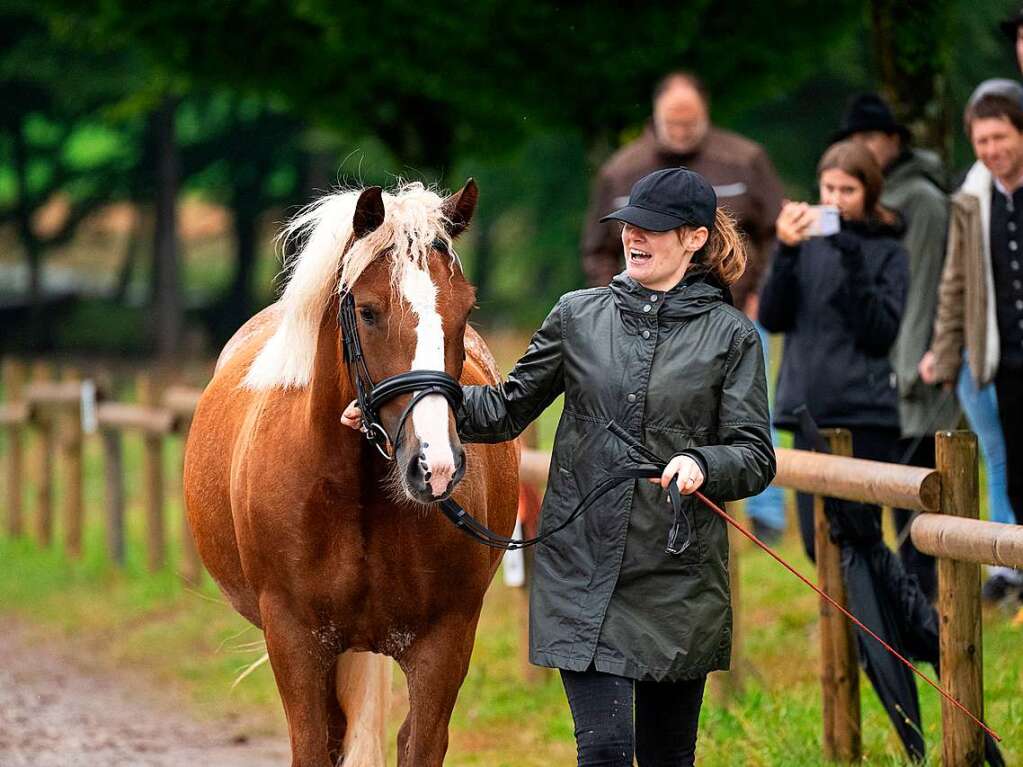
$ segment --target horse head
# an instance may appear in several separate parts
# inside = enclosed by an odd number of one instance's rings
[[[396,485],[410,500],[428,504],[448,497],[465,473],[467,456],[458,438],[452,405],[456,403],[461,390],[448,386],[448,400],[443,393],[425,393],[430,375],[420,374],[441,372],[458,382],[465,358],[464,335],[469,314],[475,302],[475,291],[464,276],[452,243],[469,225],[478,197],[478,188],[471,178],[460,191],[445,199],[414,185],[396,196],[384,195],[379,186],[363,190],[354,208],[348,253],[342,260],[342,302],[351,293],[352,326],[348,332],[356,336],[362,360],[354,360],[349,348],[341,382],[357,384],[361,372],[370,391],[382,382],[404,381],[403,391],[384,400],[363,417],[370,429],[381,428],[382,453],[394,459]]]

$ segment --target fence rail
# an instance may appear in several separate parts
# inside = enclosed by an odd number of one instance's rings
[[[837,547],[829,538],[824,507],[824,496],[920,511],[910,530],[916,547],[939,558],[939,605],[942,680],[949,692],[978,716],[983,716],[979,563],[1023,567],[1023,527],[978,521],[977,438],[969,432],[942,432],[937,435],[937,470],[920,469],[851,458],[850,433],[833,429],[826,432],[833,455],[778,448],[776,485],[814,494],[818,583],[841,604],[846,603]],[[23,473],[27,464],[35,474],[34,531],[41,544],[51,543],[53,527],[51,484],[58,454],[64,473],[65,548],[71,557],[81,552],[83,422],[98,430],[103,444],[107,544],[112,561],[123,564],[125,510],[122,435],[130,431],[143,435],[147,562],[153,571],[165,565],[163,445],[167,436],[186,433],[202,390],[175,384],[161,391],[154,377],[139,378],[137,404],[110,401],[105,390],[67,370],[62,381],[54,381],[48,365],[35,364],[30,381],[24,366],[8,360],[3,370],[6,402],[0,404],[0,426],[6,434],[6,529],[12,537],[25,534]],[[854,763],[862,758],[860,739],[859,676],[852,627],[843,615],[821,600],[821,681],[823,701],[823,748],[825,758]],[[943,700],[943,764],[948,765],[980,765],[984,762],[982,732]],[[522,453],[520,480],[537,489],[545,487],[551,455],[527,447]],[[182,535],[182,576],[193,583],[201,576],[202,567],[190,536]],[[738,613],[738,549],[733,547],[731,566],[735,588],[734,609]],[[740,668],[741,641],[736,637],[732,667]],[[35,431],[31,454],[26,457],[24,435]],[[738,689],[737,675],[724,688]]]

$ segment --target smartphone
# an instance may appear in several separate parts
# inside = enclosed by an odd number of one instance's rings
[[[839,210],[836,206],[822,205],[810,205],[809,210],[812,218],[807,233],[810,237],[820,237],[833,235],[840,231],[840,219]]]

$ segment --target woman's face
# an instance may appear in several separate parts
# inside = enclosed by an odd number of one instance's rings
[[[855,177],[837,168],[822,171],[819,181],[820,204],[836,206],[839,210],[842,217],[847,220],[860,220],[865,218],[865,189],[863,184]]]
[[[627,274],[644,286],[653,290],[668,291],[680,282],[692,258],[692,254],[706,243],[708,231],[705,227],[676,229],[664,232],[655,232],[641,229],[630,224],[624,224],[621,234],[625,257]]]

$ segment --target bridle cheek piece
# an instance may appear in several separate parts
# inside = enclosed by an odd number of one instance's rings
[[[362,349],[357,325],[355,300],[350,287],[342,297],[339,310],[339,322],[342,332],[344,358],[354,376],[358,405],[362,413],[363,431],[367,439],[386,460],[393,461],[401,444],[405,423],[416,405],[424,398],[431,395],[443,395],[455,413],[460,408],[463,396],[461,385],[454,378],[443,371],[422,370],[410,371],[387,377],[375,384],[369,372]],[[394,436],[389,435],[380,418],[379,412],[383,404],[399,396],[409,393],[413,395],[399,418]]]

